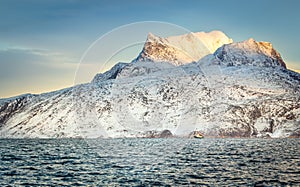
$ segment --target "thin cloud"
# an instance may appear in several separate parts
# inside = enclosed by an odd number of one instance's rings
[[[74,79],[74,74],[76,70],[77,66],[76,60],[56,52],[50,52],[46,50],[40,49],[34,49],[18,47],[8,48],[0,50],[0,67],[0,87],[1,87],[6,89],[1,90],[0,97],[11,95],[14,95],[14,93],[19,93],[18,89],[22,87],[24,91],[26,87],[29,92],[42,92],[43,90],[32,88],[44,88],[45,90],[45,85],[51,85],[51,89],[61,88],[63,86],[72,84]]]
[[[17,64],[24,63],[46,65],[54,66],[52,65],[58,66],[62,65],[62,67],[66,64],[73,64],[77,65],[78,61],[77,59],[68,57],[60,53],[56,52],[52,52],[42,49],[36,49],[20,47],[10,47],[12,48],[1,49],[0,52],[1,61],[1,65],[4,63],[19,63]]]
[[[287,61],[289,62],[286,62],[287,66],[287,68],[297,72],[300,73],[300,62],[291,61]]]

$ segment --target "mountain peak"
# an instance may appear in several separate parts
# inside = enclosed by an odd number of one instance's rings
[[[224,64],[231,66],[232,65],[246,65],[261,66],[274,67],[279,66],[285,68],[287,67],[283,60],[280,54],[273,47],[271,43],[267,42],[258,42],[251,38],[242,42],[238,42],[224,45],[217,50],[213,55]]]
[[[254,38],[250,38],[247,40],[245,40],[245,42],[250,43],[255,43],[256,42]]]
[[[220,47],[225,44],[232,43],[232,39],[228,38],[223,32],[219,31],[212,31],[207,33],[205,32],[198,32],[194,33],[192,32],[187,34],[176,36],[171,36],[166,38],[162,38],[151,33],[148,34],[147,39],[144,46],[142,52],[138,56],[133,62],[143,62],[147,61],[156,62],[167,62],[171,63],[175,65],[180,65],[184,64],[198,61],[205,56],[214,52]]]
[[[259,45],[258,44],[254,38],[249,38],[249,39],[241,42],[237,42],[242,44],[241,45],[247,46],[247,48],[255,48]]]
[[[146,42],[154,41],[157,40],[158,37],[153,34],[154,33],[149,32],[147,36],[147,38]]]

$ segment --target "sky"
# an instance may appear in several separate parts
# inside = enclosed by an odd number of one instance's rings
[[[84,62],[87,50],[99,39],[102,46],[113,48],[113,44],[120,44],[119,40],[123,38],[129,39],[145,33],[145,36],[136,40],[129,40],[135,44],[128,48],[116,48],[116,55],[110,59],[110,66],[120,60],[129,61],[138,55],[142,46],[142,40],[146,40],[146,32],[151,32],[162,35],[173,34],[172,27],[176,30],[197,32],[202,31],[221,30],[235,41],[241,41],[251,38],[260,41],[269,41],[280,52],[288,67],[296,71],[300,71],[300,35],[300,10],[300,0],[253,0],[249,1],[231,0],[192,1],[160,0],[145,1],[137,0],[123,1],[103,0],[0,0],[0,99],[26,93],[42,93],[67,87],[90,80],[96,72],[103,71],[109,67],[90,68],[83,70],[88,76],[81,79],[78,74],[78,66],[83,69],[90,64]],[[109,59],[102,57],[108,54],[103,48],[97,54],[97,64],[105,63]],[[148,23],[158,22],[161,30],[150,24],[143,25],[144,21]],[[169,24],[170,31],[163,33],[164,24]]]

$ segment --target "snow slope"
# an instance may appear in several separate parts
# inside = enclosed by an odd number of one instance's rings
[[[248,40],[243,42],[224,45],[215,52],[206,56],[199,61],[178,66],[177,60],[165,53],[164,59],[174,59],[169,62],[159,62],[152,59],[160,59],[161,53],[151,53],[152,61],[139,60],[134,63],[123,63],[117,64],[110,70],[102,74],[96,75],[92,82],[53,92],[39,95],[24,95],[17,97],[0,101],[0,136],[13,138],[30,137],[48,138],[63,137],[105,138],[128,137],[160,137],[167,132],[177,136],[187,136],[193,131],[198,130],[206,136],[253,137],[300,137],[300,74],[294,72],[287,69],[278,52],[273,49],[270,44]],[[168,37],[168,42],[172,41],[172,37]],[[195,45],[192,40],[191,45]]]

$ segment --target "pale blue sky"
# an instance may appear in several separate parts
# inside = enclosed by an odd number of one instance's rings
[[[0,97],[7,97],[23,93],[36,93],[53,90],[73,85],[76,68],[83,53],[93,41],[115,28],[129,23],[145,21],[160,21],[175,24],[194,32],[201,31],[221,30],[235,41],[245,40],[251,37],[257,40],[271,42],[291,68],[300,70],[300,39],[299,35],[300,31],[300,1],[294,0],[260,0],[242,1],[238,0],[200,1],[185,1],[163,0],[144,1],[140,0],[125,1],[101,0],[103,1],[89,0],[84,1],[72,0],[0,0]],[[129,52],[125,60],[133,58],[139,51],[139,47]]]

